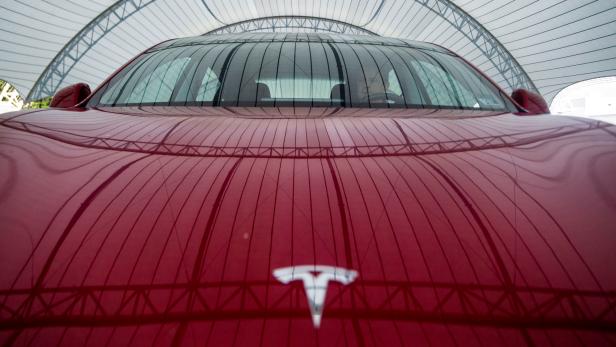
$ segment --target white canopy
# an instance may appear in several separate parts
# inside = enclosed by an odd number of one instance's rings
[[[468,0],[231,0],[1,0],[0,5],[0,78],[16,86],[21,94],[31,100],[51,95],[61,87],[78,82],[85,82],[95,87],[116,69],[144,49],[170,38],[234,31],[327,31],[378,35],[432,42],[453,50],[481,69],[508,91],[520,87],[538,90],[549,101],[562,89],[576,82],[593,78],[616,75],[616,2],[612,0]]]

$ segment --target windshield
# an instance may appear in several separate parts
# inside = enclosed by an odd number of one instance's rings
[[[290,41],[280,40],[232,42],[221,41],[173,45],[156,48],[141,55],[103,86],[90,101],[89,106],[149,106],[154,105],[177,106],[325,106],[371,108],[446,108],[492,110],[506,110],[508,102],[494,86],[459,58],[444,52],[400,44],[317,41]]]

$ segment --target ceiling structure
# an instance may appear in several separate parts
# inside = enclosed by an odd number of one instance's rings
[[[478,67],[508,91],[521,87],[538,91],[550,102],[559,91],[574,83],[594,78],[616,75],[616,1],[610,0],[319,0],[312,1],[286,0],[92,0],[84,3],[76,0],[0,0],[0,78],[12,84],[30,101],[51,95],[61,87],[83,81],[94,87],[136,54],[157,43],[172,38],[207,34],[212,35],[229,32],[258,31],[314,31],[387,36],[435,43],[454,51]]]

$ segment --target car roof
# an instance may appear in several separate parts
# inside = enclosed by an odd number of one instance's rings
[[[237,43],[272,42],[310,42],[333,43],[396,46],[401,46],[419,49],[436,51],[451,54],[451,52],[440,46],[424,42],[385,37],[374,35],[351,35],[331,33],[239,33],[237,34],[216,34],[188,37],[169,40],[152,47],[147,51],[153,51],[167,48],[194,45]]]

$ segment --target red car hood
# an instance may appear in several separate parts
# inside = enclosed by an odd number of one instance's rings
[[[0,340],[7,342],[62,344],[118,344],[305,345],[466,344],[504,345],[584,342],[588,345],[615,343],[616,322],[616,127],[588,120],[553,116],[523,116],[464,111],[405,110],[197,108],[154,108],[73,111],[53,110],[3,115],[0,122]],[[313,315],[323,310],[319,328]],[[321,306],[317,293],[327,293]]]

